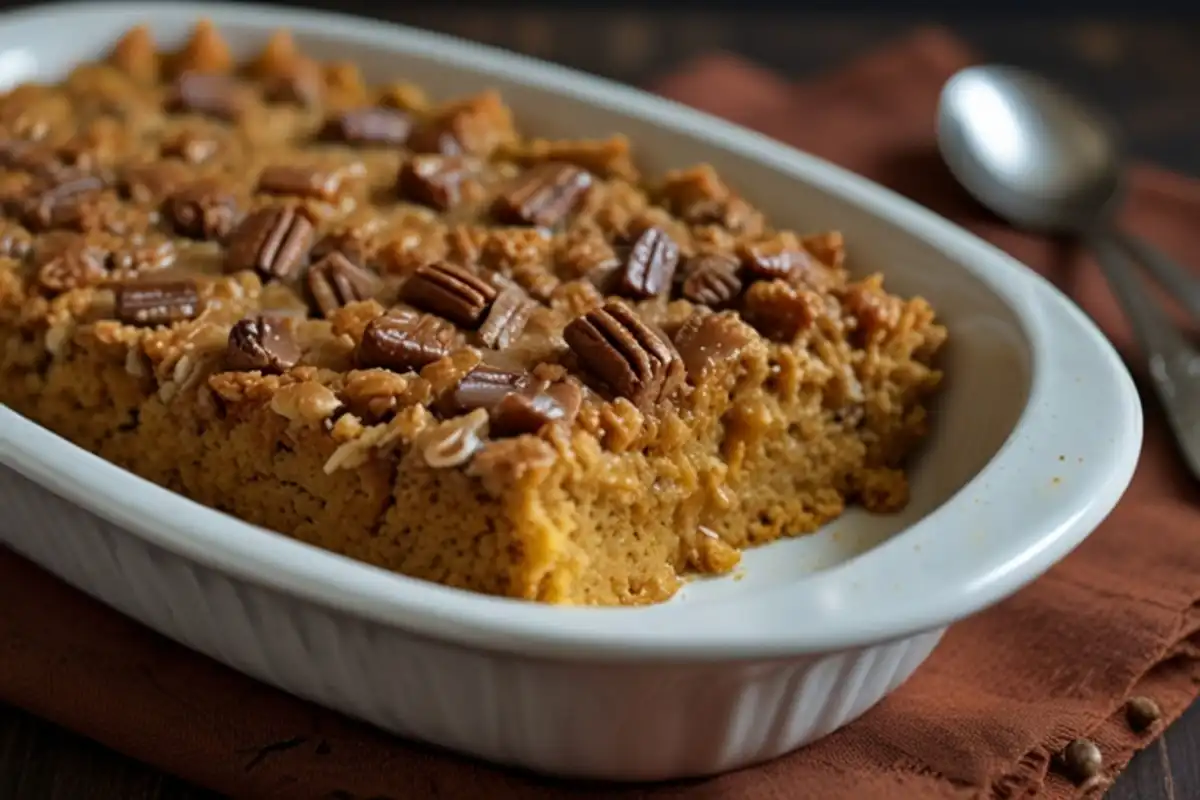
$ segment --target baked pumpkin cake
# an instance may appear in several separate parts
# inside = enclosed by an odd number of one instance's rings
[[[436,101],[408,82],[369,87],[354,64],[315,62],[280,31],[247,63],[238,63],[214,26],[200,21],[182,49],[165,53],[141,27],[128,31],[103,62],[79,65],[60,85],[21,84],[0,98],[0,402],[103,458],[208,506],[328,550],[404,574],[473,591],[553,603],[638,604],[669,599],[688,573],[726,573],[737,565],[742,548],[816,530],[853,502],[882,513],[907,502],[904,459],[927,432],[926,402],[940,381],[934,360],[947,335],[926,301],[887,294],[878,275],[853,281],[844,268],[841,234],[781,231],[704,164],[646,179],[624,137],[553,141],[523,134],[496,92]]]

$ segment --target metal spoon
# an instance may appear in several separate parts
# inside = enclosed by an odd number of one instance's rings
[[[1152,381],[1189,468],[1200,479],[1200,354],[1170,320],[1167,312],[1152,300],[1130,259],[1140,261],[1190,312],[1200,319],[1200,285],[1187,271],[1149,245],[1116,230],[1113,217],[1122,197],[1122,164],[1114,136],[1103,120],[1048,82],[1015,68],[989,66],[968,68],[954,75],[943,89],[938,114],[938,139],[942,157],[959,182],[978,200],[1015,225],[1035,231],[1071,234],[1078,237],[1093,250],[1107,280],[1124,308],[1148,364]]]

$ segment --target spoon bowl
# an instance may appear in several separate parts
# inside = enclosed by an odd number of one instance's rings
[[[1148,245],[1118,231],[1113,217],[1122,197],[1122,163],[1116,139],[1106,121],[1058,88],[1039,77],[1011,67],[983,66],[961,70],[943,87],[937,118],[939,147],[945,163],[965,189],[988,208],[1018,227],[1041,232],[1074,235],[1091,249],[1109,285],[1124,308],[1147,363],[1149,377],[1173,431],[1181,454],[1195,476],[1200,479],[1200,353],[1151,295],[1133,266],[1136,261],[1153,274],[1181,305],[1200,319],[1200,289],[1193,275]]]
[[[938,138],[942,156],[954,176],[976,199],[1009,221],[1021,227],[1046,232],[1080,232],[1108,214],[1120,198],[1121,159],[1115,136],[1104,119],[1053,85],[1035,75],[1011,67],[983,66],[960,70],[943,88],[938,111]]]

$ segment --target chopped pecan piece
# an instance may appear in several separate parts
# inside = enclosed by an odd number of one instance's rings
[[[232,78],[224,75],[189,72],[179,76],[165,102],[165,109],[170,113],[195,113],[226,121],[235,121],[240,118],[247,106],[249,99],[244,87]]]
[[[757,282],[747,290],[743,303],[743,317],[764,336],[779,341],[790,341],[812,324],[821,312],[822,298],[808,290],[793,285],[783,280]]]
[[[540,227],[553,227],[574,210],[592,183],[590,174],[572,165],[556,163],[545,163],[526,171],[504,192],[498,196],[493,206],[493,214],[501,223],[532,225]]]
[[[99,177],[85,174],[75,174],[52,181],[50,185],[30,198],[25,205],[24,220],[26,226],[34,230],[42,230],[66,224],[78,219],[79,205],[96,196],[104,187],[104,183]]]
[[[638,407],[646,407],[666,399],[678,389],[684,378],[684,368],[678,355],[666,337],[639,318],[636,313],[621,301],[609,300],[604,306],[575,319],[564,330],[564,337],[583,368],[605,384],[613,392],[628,399]]]
[[[490,413],[493,435],[504,437],[536,432],[544,425],[557,420],[572,420],[578,412],[582,402],[582,390],[571,380],[548,381],[523,371],[515,371],[484,365],[475,368],[464,377],[455,388],[441,397],[435,405],[435,411],[444,416],[453,416],[483,408]]]
[[[741,293],[743,285],[738,275],[738,263],[732,259],[725,256],[713,254],[704,254],[688,260],[686,273],[681,289],[682,296],[691,302],[717,308],[721,308],[733,302]]]
[[[402,286],[400,297],[419,309],[436,314],[466,328],[475,328],[480,325],[490,305],[497,298],[497,289],[491,284],[463,268],[447,263],[437,263],[420,267]]]
[[[689,376],[693,382],[697,382],[712,368],[728,361],[736,359],[743,349],[755,339],[755,333],[732,312],[723,312],[715,314],[693,314],[675,335],[674,343]]]
[[[278,374],[286,371],[298,363],[301,356],[301,350],[285,319],[268,316],[259,316],[239,320],[230,331],[225,361],[228,369],[236,371],[258,371],[264,374]]]
[[[497,438],[537,433],[546,424],[560,420],[571,422],[577,414],[582,402],[582,393],[578,385],[569,381],[550,383],[539,381],[530,384],[520,391],[509,393],[490,410],[491,432]]]
[[[289,195],[311,198],[326,202],[336,202],[342,187],[342,176],[334,172],[328,172],[306,167],[279,165],[265,168],[260,175],[257,188],[259,192],[280,195]]]
[[[105,263],[107,254],[104,250],[90,245],[83,237],[72,237],[61,247],[56,249],[38,268],[37,279],[39,286],[51,292],[64,292],[73,289],[96,284],[104,280],[108,274]]]
[[[509,370],[486,365],[481,365],[473,369],[451,390],[441,396],[435,406],[435,411],[444,416],[455,416],[478,408],[491,409],[508,395],[525,387],[532,378],[527,372]]]
[[[747,274],[755,279],[772,279],[789,277],[796,270],[806,268],[810,262],[810,256],[799,246],[791,247],[787,241],[778,239],[741,246],[739,253],[743,267]]]
[[[372,320],[366,327],[356,353],[356,363],[363,368],[379,367],[397,372],[416,371],[448,355],[458,342],[458,336],[453,327],[436,317],[418,314],[393,312]]]
[[[274,278],[287,279],[295,275],[302,266],[307,255],[313,235],[314,224],[305,209],[288,207],[267,207],[250,214],[230,235],[225,264],[226,271],[230,273],[246,270],[257,271],[264,280]]]
[[[461,202],[461,186],[474,170],[474,162],[464,157],[447,157],[432,155],[417,155],[405,162],[399,173],[397,187],[400,197],[443,211],[453,208]]]
[[[356,265],[340,252],[334,250],[312,266],[306,276],[308,288],[313,301],[323,316],[328,317],[338,309],[351,303],[374,298],[382,288],[382,281],[372,272]]]
[[[321,131],[320,138],[353,145],[381,145],[396,146],[403,145],[409,137],[413,124],[413,118],[407,113],[396,109],[386,108],[361,108],[341,112],[327,119]]]
[[[176,232],[183,236],[198,240],[220,240],[229,234],[237,221],[238,211],[237,201],[233,194],[225,189],[217,181],[205,180],[193,184],[173,193],[164,204],[164,212]]]
[[[532,313],[537,306],[519,287],[512,286],[504,289],[495,298],[479,331],[479,338],[485,346],[494,349],[504,349],[522,333]]]
[[[620,270],[616,288],[619,294],[635,299],[645,299],[659,295],[670,288],[679,257],[679,247],[669,234],[657,227],[649,227],[640,234],[633,243]]]
[[[193,281],[146,281],[119,284],[114,288],[115,300],[114,312],[117,319],[126,324],[147,327],[166,325],[195,318],[200,312],[200,299]]]

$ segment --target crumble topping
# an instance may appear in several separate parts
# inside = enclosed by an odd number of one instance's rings
[[[312,60],[281,30],[250,60],[237,59],[215,26],[201,20],[181,49],[163,50],[144,26],[128,31],[102,62],[80,65],[60,85],[20,85],[0,98],[0,400],[90,449],[193,498],[347,555],[452,585],[555,602],[644,602],[666,598],[682,571],[726,572],[742,547],[814,529],[855,500],[876,511],[900,508],[908,496],[902,463],[927,430],[925,402],[941,379],[934,360],[947,335],[925,301],[888,294],[879,275],[850,278],[841,233],[779,230],[707,164],[644,177],[626,136],[556,141],[527,134],[496,91],[436,99],[402,79],[371,87],[353,64]]]

